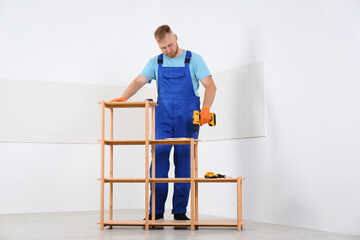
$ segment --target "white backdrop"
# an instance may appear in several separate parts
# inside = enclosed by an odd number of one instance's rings
[[[280,0],[268,1],[207,1],[203,0],[183,1],[47,1],[43,0],[23,1],[2,0],[0,4],[0,79],[15,79],[126,85],[142,70],[149,58],[160,52],[153,37],[153,32],[158,25],[168,23],[179,36],[179,45],[202,55],[213,74],[263,60],[266,64],[265,78],[267,82],[267,138],[262,138],[200,143],[200,174],[210,170],[232,176],[243,175],[248,179],[244,182],[244,215],[245,219],[351,234],[360,235],[360,146],[359,111],[360,47],[360,2],[351,0],[311,1]],[[98,144],[49,144],[1,143],[0,148],[1,157],[0,180],[0,213],[67,211],[99,209],[99,164],[100,150]],[[228,187],[214,187],[218,193],[212,201],[202,201],[200,212],[233,217],[233,191]],[[143,208],[143,194],[135,195],[131,192],[128,201],[116,204],[115,208]],[[131,168],[136,169],[138,160],[143,158],[143,152],[133,148],[126,158]],[[200,190],[200,198],[211,189],[205,184]],[[229,196],[224,202],[216,196]],[[167,207],[171,208],[170,196]]]
[[[7,79],[0,79],[0,112],[6,113],[0,120],[0,142],[64,143],[95,143],[99,140],[100,124],[100,101],[107,101],[125,90],[126,86],[42,81]],[[264,63],[260,62],[247,65],[212,75],[217,79],[218,97],[212,108],[217,114],[217,128],[209,128],[208,125],[201,127],[200,138],[204,140],[219,140],[265,136],[265,104],[264,81]],[[114,112],[114,139],[145,139],[144,109],[119,109]],[[130,101],[143,101],[148,98],[157,101],[156,83],[144,86]],[[109,111],[105,110],[105,117],[105,139],[109,138]],[[203,91],[199,92],[203,95]]]

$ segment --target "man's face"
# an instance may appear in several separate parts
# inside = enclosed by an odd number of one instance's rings
[[[169,33],[165,35],[164,39],[160,40],[162,41],[157,41],[160,48],[162,52],[166,55],[171,58],[173,58],[177,55],[178,51],[177,38],[176,34]]]

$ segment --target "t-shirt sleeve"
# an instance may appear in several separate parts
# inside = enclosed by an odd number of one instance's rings
[[[198,81],[200,81],[206,77],[211,76],[211,74],[205,62],[201,56],[199,55],[196,56],[195,72],[195,76]]]
[[[149,80],[148,84],[149,83],[154,79],[156,78],[155,67],[153,60],[154,59],[150,59],[147,64],[144,68],[140,74],[141,75],[147,78],[148,80],[149,78]]]

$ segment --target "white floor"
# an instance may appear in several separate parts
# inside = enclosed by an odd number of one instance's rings
[[[278,240],[287,239],[298,240],[302,239],[327,240],[360,240],[360,236],[352,236],[311,230],[251,221],[247,221],[243,231],[236,231],[236,227],[228,227],[224,228],[214,227],[201,227],[197,230],[193,231],[189,229],[174,229],[174,227],[165,227],[162,229],[151,229],[147,232],[141,227],[113,227],[113,229],[106,228],[102,231],[97,223],[99,220],[99,211],[91,211],[87,212],[42,213],[24,214],[18,214],[0,215],[0,240],[22,239],[85,239],[89,240],[94,239],[124,239],[128,240],[135,239],[179,240],[208,240],[212,239],[221,240],[233,239],[250,240],[267,240],[274,239]],[[114,219],[139,219],[143,218],[143,210],[117,210],[114,214]],[[215,216],[200,215],[200,219],[215,219]],[[173,215],[166,213],[165,218],[171,220]]]

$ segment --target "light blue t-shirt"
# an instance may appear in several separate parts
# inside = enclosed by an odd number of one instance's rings
[[[193,84],[194,92],[196,96],[199,96],[198,92],[199,86],[199,82],[206,77],[211,76],[211,74],[204,61],[202,57],[196,53],[192,52],[192,54],[189,67]],[[149,84],[153,79],[158,80],[158,56],[154,56],[156,57],[151,58],[145,67],[140,74],[148,79],[149,79]],[[185,65],[186,50],[179,56],[174,58],[170,58],[164,54],[163,57],[163,67],[184,67]]]

